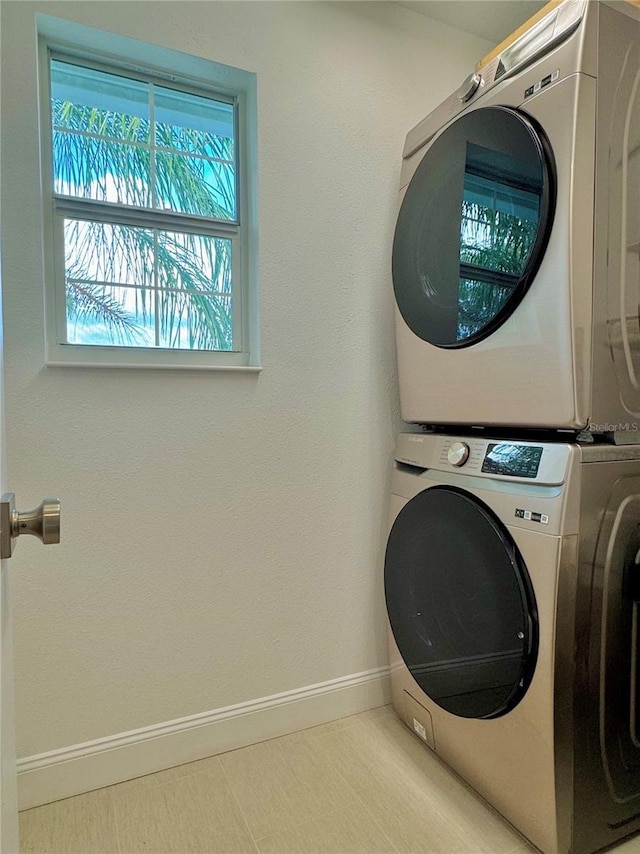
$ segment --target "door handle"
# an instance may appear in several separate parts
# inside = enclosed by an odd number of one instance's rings
[[[22,535],[29,535],[38,537],[44,545],[60,543],[60,525],[61,505],[59,499],[55,498],[44,499],[36,509],[24,512],[16,511],[15,506],[15,495],[11,493],[5,493],[0,501],[0,559],[11,558],[16,538]]]

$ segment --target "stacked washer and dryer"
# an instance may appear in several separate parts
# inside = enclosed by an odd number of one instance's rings
[[[523,31],[496,50],[457,91],[408,134],[403,156],[400,209],[392,251],[401,415],[414,428],[398,437],[392,483],[391,524],[385,559],[393,705],[405,723],[544,854],[590,854],[640,830],[640,8],[630,3],[565,0],[549,4]]]

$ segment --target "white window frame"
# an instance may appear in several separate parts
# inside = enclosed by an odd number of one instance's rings
[[[45,252],[45,342],[46,364],[50,366],[154,368],[247,371],[259,371],[257,276],[257,182],[256,77],[253,73],[44,15],[38,15],[39,53],[39,83],[44,246]],[[51,108],[50,62],[52,58],[138,79],[147,80],[198,95],[213,97],[234,105],[237,178],[236,222],[209,221],[171,212],[137,209],[129,219],[125,206],[57,195],[54,190]],[[233,321],[234,351],[185,350],[128,346],[103,346],[66,343],[66,299],[63,226],[65,217],[82,218],[170,230],[172,225],[179,231],[189,222],[190,231],[232,239]]]

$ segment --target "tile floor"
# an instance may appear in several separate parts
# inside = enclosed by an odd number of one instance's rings
[[[192,854],[380,854],[530,854],[535,850],[469,789],[402,725],[388,706],[331,723],[20,813],[21,854],[141,854]],[[640,838],[615,848],[615,854],[640,854]]]

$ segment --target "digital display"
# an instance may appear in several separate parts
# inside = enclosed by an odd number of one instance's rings
[[[516,445],[505,443],[489,444],[484,459],[481,471],[487,473],[533,478],[537,476],[540,461],[543,451],[542,447]]]

